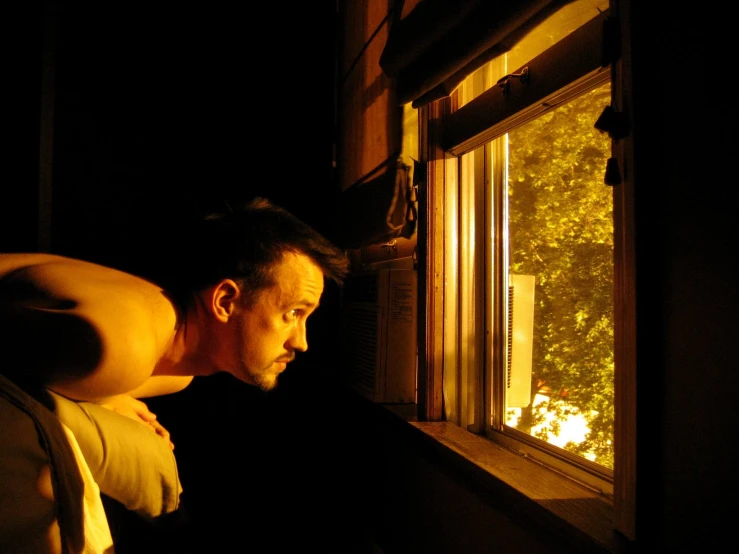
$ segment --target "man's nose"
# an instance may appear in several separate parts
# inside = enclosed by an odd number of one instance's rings
[[[297,325],[294,330],[288,341],[289,345],[291,349],[303,352],[307,351],[308,347],[306,329],[305,324],[301,325]]]

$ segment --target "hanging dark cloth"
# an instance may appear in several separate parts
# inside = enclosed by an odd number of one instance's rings
[[[30,386],[22,388],[0,373],[0,413],[4,435],[0,437],[0,448],[3,458],[3,468],[13,468],[2,475],[4,487],[23,487],[29,464],[38,464],[40,459],[50,465],[54,498],[53,515],[58,521],[63,554],[82,554],[85,546],[83,501],[84,495],[84,485],[75,456],[60,422],[52,410],[53,403],[44,389]],[[29,521],[39,520],[46,521],[48,509],[34,497],[19,498],[17,509],[25,511],[24,518]],[[3,550],[4,535],[0,531],[0,550]],[[5,499],[12,500],[14,496],[10,495]],[[4,489],[0,495],[7,493]],[[5,443],[6,438],[10,444]]]
[[[355,184],[343,192],[340,199],[340,219],[341,231],[338,242],[345,248],[359,248],[383,243],[398,237],[409,238],[415,231],[417,217],[415,188],[410,181],[409,176],[411,168],[394,155],[380,169],[378,176]]]

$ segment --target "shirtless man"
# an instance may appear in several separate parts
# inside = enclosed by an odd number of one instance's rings
[[[140,277],[89,262],[43,253],[0,253],[0,349],[3,361],[0,372],[15,383],[39,385],[70,399],[94,402],[145,423],[169,440],[169,433],[156,422],[156,416],[138,399],[181,391],[195,377],[224,372],[267,391],[275,387],[279,376],[296,354],[307,350],[306,320],[318,308],[327,278],[341,284],[349,269],[346,254],[287,212],[263,199],[256,199],[239,211],[207,218],[192,240],[193,255],[173,286],[166,289]]]

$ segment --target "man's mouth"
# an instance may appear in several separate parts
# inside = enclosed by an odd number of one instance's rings
[[[275,363],[282,366],[280,370],[284,371],[289,363],[295,359],[295,355],[291,356],[277,359]]]
[[[276,362],[281,363],[285,363],[285,364],[289,363],[295,359],[295,353],[292,354],[282,358],[277,359]]]

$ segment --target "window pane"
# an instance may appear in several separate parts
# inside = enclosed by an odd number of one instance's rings
[[[506,424],[611,469],[613,465],[614,387],[614,365],[613,342],[614,313],[612,189],[604,184],[604,173],[610,150],[610,137],[594,129],[594,123],[610,101],[610,85],[603,85],[508,133],[508,317],[508,380]]]

